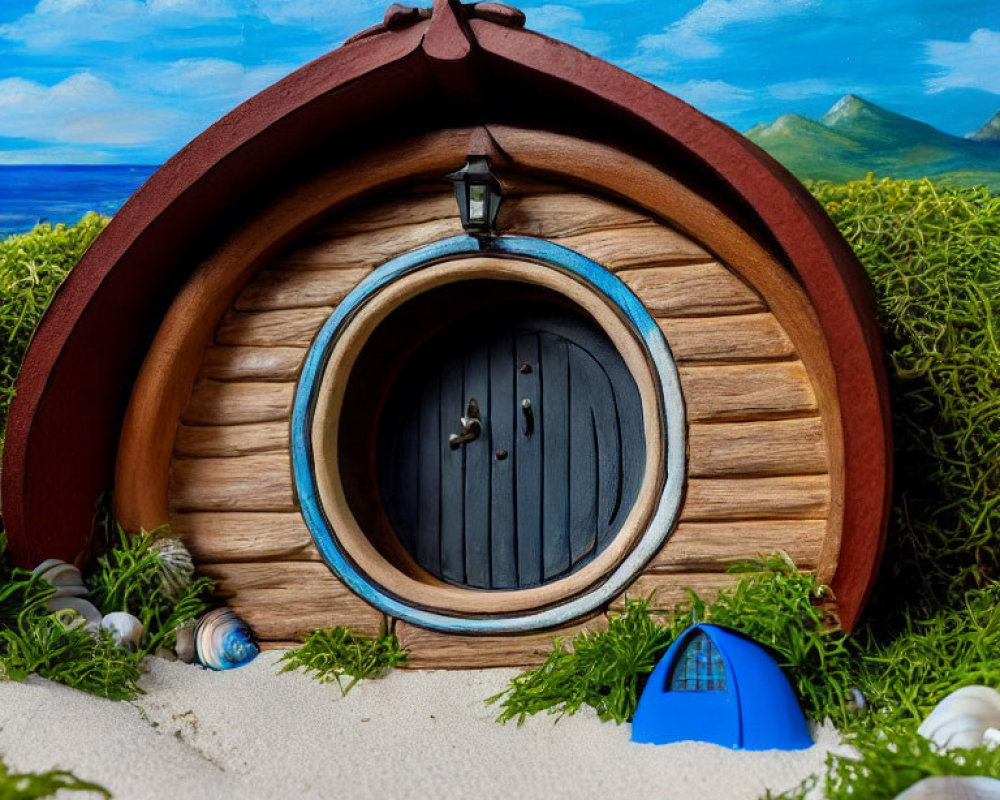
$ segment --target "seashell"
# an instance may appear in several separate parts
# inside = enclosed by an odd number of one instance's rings
[[[944,750],[959,748],[972,748],[982,746],[992,735],[986,736],[987,731],[1000,728],[1000,692],[985,686],[967,686],[953,692],[943,699],[932,711],[918,729],[920,735],[934,742]]]
[[[166,537],[153,542],[151,546],[157,552],[161,574],[161,585],[164,593],[171,597],[175,596],[190,584],[193,578],[195,570],[191,554],[187,548],[180,539],[172,537]]]
[[[914,784],[908,789],[897,796],[894,800],[1000,800],[1000,781],[993,778],[949,775],[928,777]]]
[[[101,629],[108,632],[116,645],[133,649],[137,648],[144,631],[144,627],[140,620],[128,612],[113,612],[104,616],[101,622]]]
[[[82,628],[87,631],[96,635],[100,631],[102,616],[100,611],[88,600],[78,597],[53,597],[46,602],[46,606],[50,612],[56,613],[67,609],[75,612],[86,621]],[[64,614],[60,619],[65,618]]]
[[[245,665],[254,659],[259,651],[251,630],[230,608],[219,608],[208,612],[199,619],[195,628],[195,641],[197,656],[200,663],[214,670],[225,670]]]
[[[80,570],[75,566],[58,559],[46,559],[33,570],[33,575],[38,576],[56,588],[54,597],[81,596],[88,594],[88,589],[83,580]]]
[[[847,710],[853,713],[862,713],[867,707],[867,701],[861,690],[856,687],[852,687],[847,691],[846,706]]]
[[[195,625],[192,623],[186,623],[178,626],[175,631],[176,637],[175,652],[177,659],[185,663],[192,663],[196,660],[195,633]]]

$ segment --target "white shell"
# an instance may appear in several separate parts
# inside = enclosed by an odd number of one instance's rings
[[[896,797],[895,800],[1000,800],[1000,780],[986,777],[956,776],[935,776],[921,780]]]
[[[109,632],[116,645],[128,647],[137,647],[143,633],[144,628],[140,620],[130,613],[124,612],[113,612],[104,616],[101,622],[101,629]]]
[[[920,735],[934,742],[943,750],[980,747],[985,743],[984,736],[989,729],[1000,729],[1000,692],[985,686],[968,686],[951,693],[936,706],[918,730]]]
[[[259,651],[251,631],[247,624],[228,608],[218,608],[206,613],[198,620],[195,630],[195,643],[199,662],[212,669],[225,670],[245,665],[254,659]]]
[[[195,571],[193,561],[189,551],[180,539],[172,537],[155,540],[151,546],[157,552],[160,564],[162,588],[167,595],[173,597],[179,593],[191,583]]]
[[[177,659],[185,663],[193,663],[197,656],[195,644],[195,628],[194,624],[182,624],[176,628],[176,637],[175,652]]]
[[[55,597],[84,596],[89,592],[78,567],[58,559],[46,559],[33,570],[33,575],[38,576],[56,588]]]
[[[53,597],[46,602],[46,606],[51,613],[66,609],[74,611],[87,621],[83,629],[95,634],[100,630],[102,618],[101,612],[88,600],[78,597]]]

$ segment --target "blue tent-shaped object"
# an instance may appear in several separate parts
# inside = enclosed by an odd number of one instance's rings
[[[711,624],[700,624],[691,627],[678,637],[654,669],[640,699],[632,724],[632,742],[663,744],[689,740],[710,742],[736,749],[757,750],[798,750],[813,745],[805,719],[792,689],[775,660],[760,646],[735,632]]]

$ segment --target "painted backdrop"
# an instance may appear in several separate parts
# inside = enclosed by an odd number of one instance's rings
[[[547,4],[523,3],[529,27],[568,41],[645,78],[749,135],[803,178],[851,179],[872,172],[897,177],[932,176],[948,182],[1000,184],[1000,3],[988,0],[567,0]],[[380,19],[388,0],[3,0],[0,13],[0,233],[29,228],[39,220],[73,221],[90,208],[109,214],[161,163],[201,130],[244,99]]]

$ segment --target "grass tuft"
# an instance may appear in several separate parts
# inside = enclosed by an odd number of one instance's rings
[[[176,641],[176,628],[183,623],[192,622],[207,609],[207,599],[214,586],[213,581],[205,577],[197,577],[177,595],[169,593],[163,582],[159,553],[152,545],[157,539],[170,534],[166,528],[131,535],[116,525],[117,543],[98,559],[96,572],[88,578],[91,599],[104,615],[116,611],[125,611],[139,618],[145,628],[140,649],[145,653],[155,653],[158,648],[172,648]]]
[[[677,626],[664,627],[657,623],[650,612],[648,599],[629,600],[623,612],[610,614],[607,628],[599,631],[584,631],[573,638],[571,647],[567,649],[564,640],[554,639],[554,648],[542,665],[514,678],[507,690],[489,699],[489,703],[499,703],[502,710],[497,719],[503,723],[515,719],[520,726],[528,715],[542,712],[572,715],[585,705],[594,709],[602,720],[622,723],[631,717],[637,704],[641,679],[650,673],[661,655],[680,631]]]
[[[141,653],[133,653],[115,645],[105,632],[96,637],[80,628],[66,628],[46,609],[46,603],[56,592],[52,586],[27,572],[16,570],[12,581],[0,589],[0,608],[3,614],[3,624],[0,628],[0,679],[23,681],[32,673],[95,695],[115,700],[133,699],[138,693]]]
[[[75,792],[89,792],[99,794],[110,800],[112,794],[102,786],[81,780],[70,772],[57,770],[41,773],[13,773],[0,759],[0,800],[33,800],[51,797],[62,791]]]
[[[347,694],[359,680],[381,678],[388,670],[403,665],[409,656],[401,646],[396,635],[388,629],[388,624],[384,620],[378,636],[371,637],[351,631],[341,626],[313,631],[308,636],[302,645],[285,653],[278,663],[282,665],[278,674],[301,669],[321,683],[336,682],[343,696]]]
[[[961,776],[1000,776],[1000,750],[982,748],[942,751],[933,743],[912,731],[895,733],[891,738],[877,732],[851,737],[852,753],[828,753],[825,776],[812,776],[797,787],[778,796],[768,791],[763,800],[806,800],[817,796],[817,789],[826,800],[887,800],[895,797],[919,781],[929,777],[950,775]]]
[[[48,583],[26,571],[16,569],[6,582],[0,585],[0,679],[22,681],[32,673],[92,694],[115,700],[133,700],[141,691],[138,686],[143,658],[161,648],[171,648],[175,642],[175,631],[180,624],[192,621],[207,608],[207,598],[214,585],[208,578],[197,578],[175,597],[168,594],[162,583],[158,553],[150,546],[163,531],[130,536],[117,527],[118,543],[98,560],[96,571],[87,581],[91,589],[89,598],[103,614],[125,610],[141,620],[145,629],[138,647],[134,652],[116,645],[106,632],[96,637],[80,628],[67,630],[48,610],[46,604],[56,591]]]
[[[650,609],[650,599],[630,600],[621,614],[611,613],[606,630],[584,632],[573,638],[571,649],[558,639],[543,665],[514,678],[508,690],[488,700],[501,706],[498,721],[523,721],[527,715],[538,713],[573,714],[585,705],[592,707],[603,720],[621,723],[633,717],[643,681],[672,642],[696,620],[730,627],[769,647],[792,680],[807,714],[819,720],[828,716],[844,722],[850,717],[846,701],[853,679],[846,637],[825,625],[822,601],[826,595],[813,576],[798,572],[783,553],[741,566],[745,570],[754,570],[734,588],[722,591],[716,601],[708,604],[691,591],[689,601],[658,617]]]

